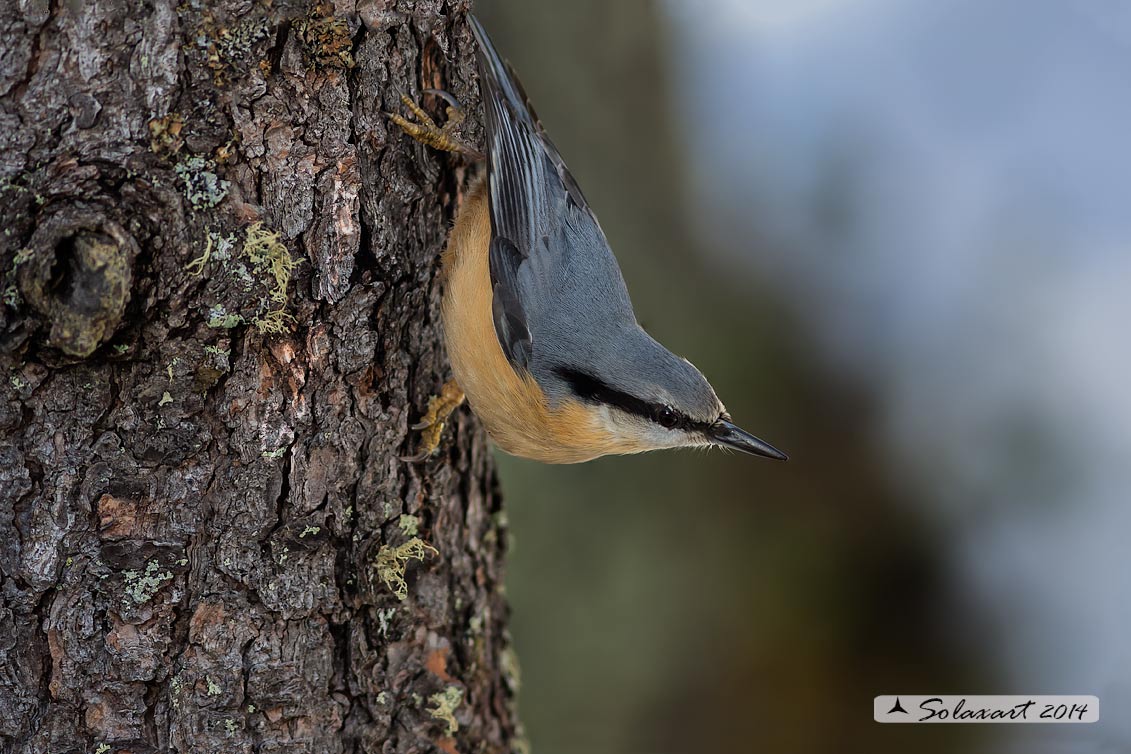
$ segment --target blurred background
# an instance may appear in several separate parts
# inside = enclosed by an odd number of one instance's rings
[[[1131,5],[1121,0],[571,0],[478,0],[477,12],[520,74],[550,133],[601,219],[646,329],[705,371],[739,423],[793,456],[786,465],[719,453],[666,453],[554,468],[501,457],[501,474],[515,540],[507,582],[522,673],[521,711],[535,754],[702,754],[706,752],[1129,752],[1131,743],[1131,239]],[[1086,726],[881,726],[870,721],[873,695],[899,693],[1096,693],[1102,700],[1102,723]]]

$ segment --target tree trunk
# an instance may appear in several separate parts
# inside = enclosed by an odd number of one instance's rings
[[[419,465],[400,460],[416,450],[411,426],[447,375],[438,333],[438,257],[457,203],[464,170],[391,130],[382,111],[401,109],[398,95],[438,86],[475,105],[473,42],[464,20],[466,1],[346,0],[317,6],[277,0],[22,0],[0,4],[0,533],[0,752],[508,752],[520,746],[513,712],[514,672],[501,585],[506,531],[485,436],[466,412],[456,413],[437,457]],[[480,126],[469,121],[464,138],[476,142]]]

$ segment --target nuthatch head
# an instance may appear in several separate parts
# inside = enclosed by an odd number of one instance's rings
[[[477,19],[470,19],[479,48],[480,85],[485,114],[488,168],[486,179],[473,186],[455,223],[444,259],[443,323],[454,374],[472,407],[501,448],[516,455],[554,463],[580,462],[611,453],[632,453],[664,448],[721,446],[775,459],[786,459],[783,453],[736,426],[706,379],[691,363],[667,350],[639,327],[619,268],[594,215],[554,145],[545,134],[512,70],[504,63]]]

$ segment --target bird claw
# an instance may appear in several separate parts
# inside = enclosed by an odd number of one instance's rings
[[[427,88],[422,90],[422,93],[439,97],[445,100],[450,106],[448,113],[449,117],[458,116],[459,121],[463,121],[464,115],[460,103],[454,96],[445,90],[436,88]]]
[[[415,118],[415,122],[396,113],[386,112],[386,116],[412,138],[420,143],[438,150],[466,155],[480,160],[483,155],[454,136],[455,130],[466,117],[454,96],[442,90],[436,89],[425,89],[424,93],[432,94],[440,97],[447,102],[446,115],[447,119],[443,126],[438,126],[419,104],[405,94],[400,93],[400,100]]]
[[[449,380],[442,388],[440,394],[429,399],[427,411],[420,421],[412,425],[411,429],[422,433],[420,449],[417,454],[401,459],[408,462],[420,462],[431,456],[438,448],[447,419],[465,400],[464,392],[454,380]]]

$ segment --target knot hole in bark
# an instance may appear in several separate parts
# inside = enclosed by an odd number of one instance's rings
[[[29,258],[20,268],[20,287],[25,297],[44,318],[50,327],[49,344],[71,356],[86,357],[111,336],[120,321],[130,297],[132,278],[131,264],[137,255],[137,243],[121,226],[97,212],[63,209],[43,221],[37,228],[25,253]]]

